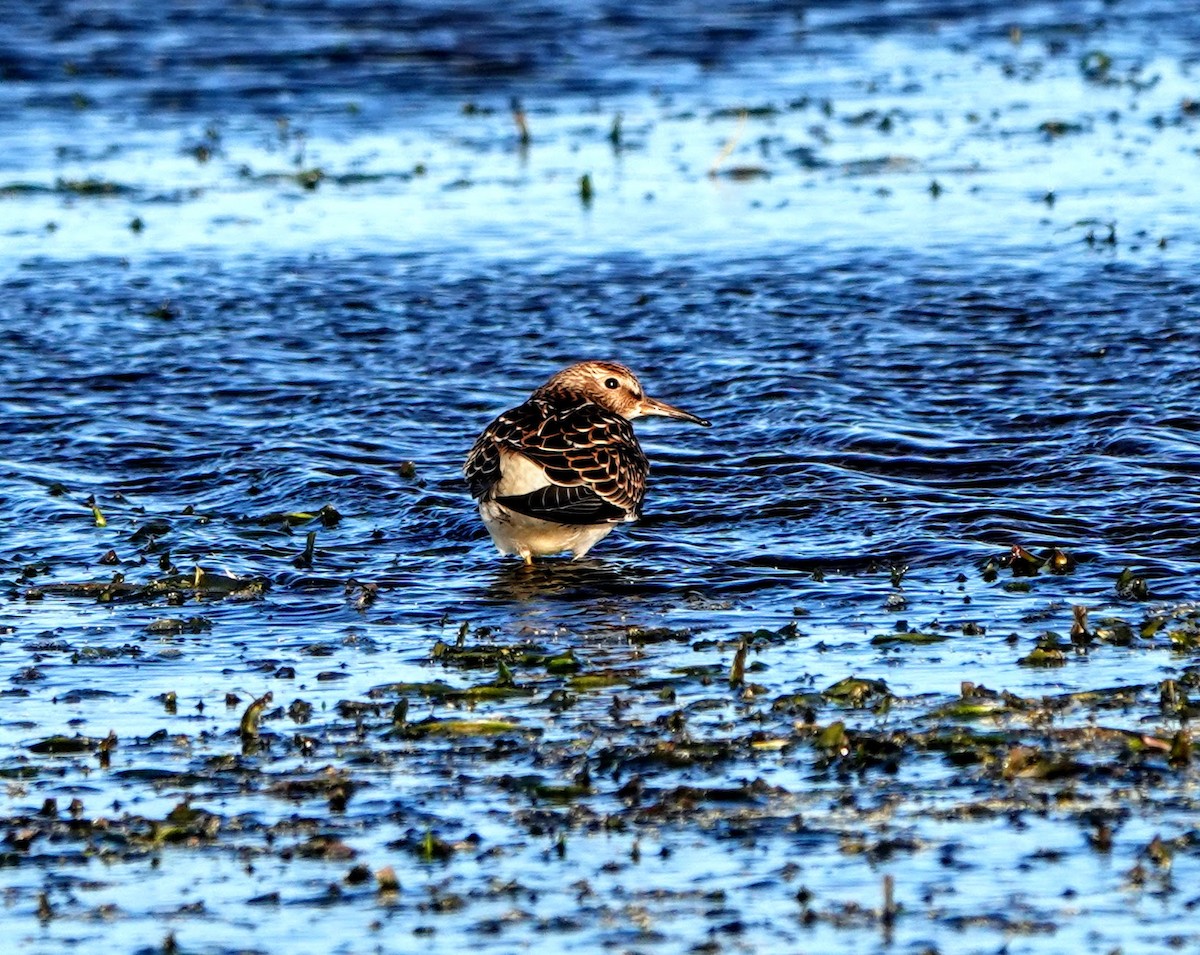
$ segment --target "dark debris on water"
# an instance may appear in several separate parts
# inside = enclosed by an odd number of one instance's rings
[[[804,638],[794,625],[744,633],[729,642],[732,669],[685,668],[668,680],[650,678],[636,659],[604,663],[604,645],[559,649],[484,629],[433,645],[425,666],[445,672],[445,680],[377,685],[366,700],[347,699],[320,711],[302,700],[274,708],[273,692],[238,702],[224,734],[193,735],[171,701],[165,713],[173,728],[143,739],[56,734],[29,741],[21,757],[7,757],[0,772],[32,792],[64,773],[118,772],[130,793],[142,784],[180,797],[159,817],[78,797],[64,813],[52,797],[7,813],[0,859],[10,869],[74,866],[98,856],[110,866],[203,853],[273,855],[292,864],[343,866],[338,892],[294,904],[355,905],[361,892],[412,913],[466,911],[483,904],[473,893],[448,889],[432,900],[405,890],[413,866],[455,867],[457,860],[518,850],[469,828],[471,817],[450,810],[464,796],[477,813],[490,804],[504,805],[512,840],[554,839],[553,857],[566,856],[601,833],[633,834],[641,844],[672,842],[669,832],[698,832],[718,842],[789,830],[848,858],[875,860],[957,851],[922,829],[925,819],[943,823],[1051,816],[1079,830],[1081,845],[1126,856],[1133,879],[1144,885],[1179,852],[1197,851],[1186,831],[1134,848],[1115,841],[1130,812],[1120,792],[1139,791],[1143,808],[1200,809],[1189,721],[1200,709],[1200,667],[1163,682],[1029,697],[965,681],[958,695],[899,696],[880,675],[849,675],[824,687],[774,693],[749,681],[748,653],[782,653]],[[805,897],[796,925],[848,931],[902,923],[916,914],[957,930],[993,924],[1007,933],[1054,933],[1059,915],[925,911],[899,877],[900,906],[890,888],[872,904]],[[1200,633],[1200,609],[1182,605],[1150,611],[1142,622],[1119,624],[1150,648],[1190,645]],[[853,805],[867,793],[889,802],[887,814],[856,810],[853,826],[819,806],[829,799]],[[629,649],[639,654],[659,641],[694,640],[690,632],[633,628],[626,634]],[[289,813],[227,812],[221,805],[230,792],[286,804]],[[903,780],[915,772],[941,779],[935,804],[912,794]],[[388,798],[396,772],[420,774],[417,802]],[[152,633],[206,633],[208,620],[164,618]],[[573,697],[569,732],[543,717],[545,703]],[[1101,640],[1120,625],[1075,614],[1077,624]],[[1071,656],[1071,641],[1042,641],[1034,652]],[[63,918],[61,899],[50,897],[45,918]],[[391,833],[382,841],[364,838],[364,824]],[[251,898],[253,904],[282,904],[283,893]],[[910,646],[937,645],[915,630]],[[453,779],[437,771],[453,764]]]

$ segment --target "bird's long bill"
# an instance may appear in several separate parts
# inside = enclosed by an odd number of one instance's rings
[[[711,422],[667,403],[648,397],[642,400],[640,407],[641,414],[647,416],[662,416],[689,421],[704,427],[709,427]]]

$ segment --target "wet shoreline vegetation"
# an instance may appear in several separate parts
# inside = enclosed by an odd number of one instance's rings
[[[933,924],[955,933],[1002,932],[1007,939],[1053,937],[1080,912],[1075,890],[992,909],[957,906],[928,869],[966,873],[988,868],[971,836],[937,834],[992,824],[1018,833],[1032,825],[1067,827],[1074,845],[1029,850],[1020,866],[1060,867],[1080,855],[1103,859],[1121,893],[1166,897],[1185,891],[1172,877],[1174,860],[1200,854],[1196,830],[1176,824],[1197,810],[1191,733],[1200,669],[1191,665],[1160,681],[1033,695],[990,689],[987,670],[970,673],[957,694],[892,692],[885,673],[903,655],[996,638],[977,624],[909,630],[904,620],[868,639],[887,661],[820,687],[807,678],[783,693],[771,673],[791,648],[825,652],[806,632],[806,611],[780,627],[713,636],[687,628],[607,624],[578,635],[539,637],[443,618],[426,648],[411,658],[423,679],[379,684],[339,698],[344,669],[317,669],[307,692],[284,658],[242,662],[273,690],[257,697],[232,689],[218,703],[160,692],[152,733],[38,735],[33,722],[0,765],[15,805],[5,817],[0,866],[32,873],[179,867],[189,854],[226,858],[255,872],[268,858],[288,868],[316,863],[320,890],[283,886],[241,899],[247,907],[349,908],[368,936],[406,921],[408,931],[437,938],[443,917],[500,941],[523,931],[672,948],[703,924],[713,951],[744,936],[813,944],[822,930],[878,933],[883,942]],[[131,580],[37,583],[51,567],[27,564],[8,600],[140,608],[153,618],[123,645],[6,634],[31,661],[3,693],[10,708],[68,666],[74,688],[57,692],[51,704],[86,711],[129,692],[86,688],[97,670],[172,666],[191,642],[219,638],[224,607],[262,605],[271,581],[203,570]],[[1083,606],[1052,605],[1002,640],[1021,668],[1084,666],[1091,654],[1134,651],[1178,658],[1200,644],[1200,607],[1152,603],[1145,582],[1125,569],[1112,583],[1127,610],[1091,621]],[[775,914],[768,925],[749,908],[753,888],[683,891],[632,877],[650,855],[669,859],[681,840],[737,856],[766,839],[809,847],[769,867]],[[27,883],[8,897],[44,925],[129,919],[121,904],[88,901],[107,881],[93,884]],[[579,908],[571,915],[540,914],[541,885],[599,838],[609,847],[601,873],[624,873],[625,889],[604,895],[577,881]],[[979,561],[973,572],[990,587],[1074,572],[1075,558],[1057,547],[1038,555],[1019,545]],[[823,890],[802,861],[813,850],[880,874],[875,897]],[[394,605],[403,588],[353,579],[319,583],[359,617]],[[168,522],[150,520],[126,535],[144,564],[171,571]],[[521,874],[498,883],[454,876],[464,859],[486,873],[489,859],[521,854]],[[332,507],[243,521],[244,526],[337,525]],[[106,792],[155,793],[150,814],[120,796],[99,805],[88,780],[107,777]],[[549,562],[521,572],[532,588],[553,587],[566,562]],[[861,567],[902,593],[907,564]],[[171,925],[206,917],[201,899],[162,913]],[[343,648],[315,643],[300,649],[319,660]],[[310,536],[296,564],[310,567],[314,547]],[[656,658],[663,647],[679,648],[669,668]],[[916,878],[907,863],[929,858]],[[171,928],[160,950],[176,950]]]
[[[1193,725],[1200,703],[1198,332],[1200,21],[1164,1],[868,4],[511,4],[31,5],[0,0],[10,42],[0,44],[0,853],[3,934],[29,955],[108,949],[140,955],[485,951],[994,953],[1200,951],[1200,835]],[[591,357],[617,359],[714,426],[690,435],[639,420],[636,432],[653,464],[645,515],[584,560],[522,565],[495,557],[458,472],[473,434],[559,367]]]

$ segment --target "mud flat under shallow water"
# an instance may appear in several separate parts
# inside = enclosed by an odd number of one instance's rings
[[[1153,5],[1023,5],[998,20],[943,4],[704,14],[688,42],[638,6],[593,24],[591,56],[564,59],[534,6],[519,36],[429,14],[407,33],[349,6],[278,13],[279,21],[193,8],[140,19],[1,8],[40,42],[4,51],[0,139],[0,753],[4,932],[24,951],[339,952],[434,950],[807,951],[1196,951],[1198,843],[1190,720],[1197,705],[1197,324],[1193,24]],[[639,423],[654,468],[646,520],[611,536],[586,560],[525,567],[495,558],[456,470],[475,432],[564,363],[600,351],[630,363],[655,393],[715,420],[712,431]],[[474,37],[475,65],[435,54]],[[508,101],[520,95],[531,140],[523,147]],[[203,71],[181,38],[208,37]]]

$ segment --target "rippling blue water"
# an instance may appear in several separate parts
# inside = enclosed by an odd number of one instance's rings
[[[955,919],[988,909],[1059,921],[1058,934],[959,926],[969,950],[1050,951],[1095,944],[1135,951],[1155,925],[1150,902],[1118,906],[1123,873],[1075,874],[1079,902],[1056,902],[1064,873],[1032,852],[1080,852],[1080,832],[1046,810],[1019,830],[928,815],[963,798],[958,771],[927,761],[841,788],[793,754],[687,770],[688,784],[722,786],[757,777],[787,790],[755,845],[731,847],[681,826],[600,836],[576,819],[567,863],[551,872],[519,798],[500,804],[481,764],[515,776],[601,749],[683,707],[699,736],[724,733],[752,710],[679,678],[689,666],[725,673],[738,634],[795,623],[799,637],[755,656],[766,696],[823,688],[851,674],[881,677],[911,706],[970,681],[1032,696],[1185,678],[1195,653],[1155,645],[1103,646],[1052,671],[1017,664],[1044,629],[1068,633],[1075,604],[1099,618],[1195,600],[1200,304],[1195,276],[1194,21],[1148,1],[1132,5],[1025,3],[991,14],[963,4],[737,5],[715,13],[684,3],[603,7],[319,4],[0,6],[11,29],[0,45],[0,568],[1,763],[9,841],[45,798],[83,798],[92,816],[119,800],[156,819],[191,794],[186,784],[143,785],[66,760],[29,776],[29,743],[54,733],[121,736],[121,772],[198,767],[239,745],[225,692],[314,701],[322,750],[313,761],[278,749],[261,769],[353,767],[370,787],[343,822],[376,867],[410,828],[477,835],[503,850],[400,876],[423,899],[445,888],[487,899],[459,918],[410,900],[380,916],[370,899],[326,908],[312,902],[347,866],[263,857],[252,873],[219,852],[116,864],[10,857],[14,904],[1,919],[33,951],[97,944],[107,901],[120,909],[111,929],[132,951],[176,930],[185,950],[230,951],[264,910],[263,950],[405,950],[426,945],[392,918],[437,922],[439,944],[477,944],[481,923],[530,909],[498,948],[536,945],[535,921],[585,914],[585,944],[670,951],[713,939],[694,917],[708,886],[727,892],[722,924],[753,910],[732,948],[886,946],[875,926],[800,925],[789,864],[818,895],[875,904],[881,872],[893,872],[910,918],[897,926],[899,950],[918,951]],[[650,393],[713,419],[710,431],[654,420],[636,426],[653,465],[645,520],[611,534],[585,561],[523,569],[494,555],[457,471],[477,431],[562,366],[583,357],[612,357],[637,369]],[[332,709],[386,683],[460,678],[430,662],[429,647],[465,621],[676,687],[631,728],[587,729],[610,710],[610,692],[583,700],[581,724],[521,701],[495,704],[494,714],[546,726],[543,755],[447,753],[445,769],[404,748],[372,766]],[[161,576],[160,563],[269,579],[260,601],[102,603],[54,592],[54,584]],[[900,793],[919,794],[884,827],[929,846],[944,841],[976,862],[957,870],[929,848],[890,866],[845,850]],[[280,825],[299,810],[250,783],[194,798],[225,817]],[[1150,837],[1189,831],[1185,797],[1121,829],[1112,865],[1128,869]],[[1072,574],[988,580],[982,569],[1014,546],[1070,553]],[[197,612],[212,630],[171,639],[147,638],[148,623]],[[955,635],[945,643],[888,648],[869,641],[900,626]],[[287,526],[270,516],[327,505],[343,515],[337,526]],[[628,627],[690,629],[693,639],[630,647]],[[635,837],[668,851],[636,873],[623,870]],[[488,879],[523,880],[536,899],[496,901]],[[1124,722],[1148,731],[1166,722],[1149,696]],[[1149,605],[1114,586],[1124,567],[1148,580]],[[670,904],[625,896],[644,878],[678,894]],[[625,927],[637,903],[650,907],[662,936]],[[1085,798],[1124,810],[1132,798],[1101,782]],[[533,140],[522,147],[509,104],[520,96]],[[564,887],[586,879],[605,901],[590,908]],[[355,608],[355,581],[379,586],[376,604]],[[1195,851],[1178,850],[1176,880],[1195,876]],[[618,814],[620,799],[602,789],[589,811]],[[162,727],[180,739],[173,755],[147,742]],[[167,716],[158,695],[172,690],[186,715]],[[39,891],[61,915],[37,921]],[[245,905],[279,890],[283,909]],[[312,567],[294,562],[316,529]],[[179,911],[202,896],[207,915]],[[128,645],[141,655],[95,658]]]

